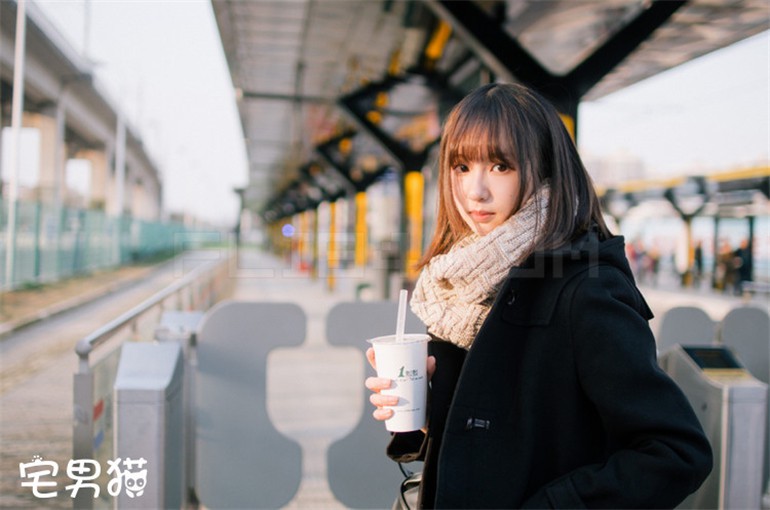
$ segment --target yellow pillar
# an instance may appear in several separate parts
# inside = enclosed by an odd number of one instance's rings
[[[318,242],[319,236],[319,220],[318,207],[312,211],[312,246],[311,277],[314,281],[318,276],[319,244]]]
[[[299,227],[296,233],[298,241],[298,250],[300,265],[300,270],[305,271],[309,266],[308,262],[309,260],[309,244],[308,239],[309,235],[308,228],[308,219],[309,211],[303,211],[299,216]]]
[[[334,269],[336,268],[337,259],[336,252],[336,201],[330,203],[329,234],[329,240],[327,250],[327,286],[328,290],[333,291],[335,287]]]
[[[368,234],[366,218],[367,214],[367,195],[365,191],[361,191],[356,194],[355,199],[356,209],[355,236],[355,265],[362,268],[366,265],[368,258],[367,248]]]
[[[574,143],[575,140],[575,122],[572,116],[566,114],[560,113],[559,115]]]
[[[277,221],[269,224],[268,230],[268,234],[272,251],[274,254],[278,254],[278,238],[276,233],[277,227]]]
[[[685,225],[687,249],[687,268],[683,276],[682,284],[686,287],[691,287],[693,283],[694,256],[695,254],[692,232],[692,217],[688,217],[684,219]]]
[[[452,29],[450,24],[444,21],[440,21],[436,29],[432,35],[431,39],[425,50],[425,55],[430,61],[435,62],[441,57],[452,32]]]
[[[423,209],[424,179],[421,172],[414,171],[405,173],[405,201],[409,240],[406,255],[406,265],[405,269],[408,280],[414,282],[419,274],[415,267],[421,258],[423,227]]]
[[[303,227],[305,211],[298,213],[297,220],[297,228],[295,234],[297,241],[298,267],[299,270],[302,270],[303,262],[303,257],[305,248],[303,236]]]

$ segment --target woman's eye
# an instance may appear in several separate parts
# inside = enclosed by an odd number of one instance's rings
[[[509,168],[506,164],[500,163],[499,164],[495,164],[492,169],[497,172],[504,172],[508,170],[509,170]]]
[[[462,164],[458,164],[453,167],[454,172],[463,173],[468,171],[468,167],[466,165]]]

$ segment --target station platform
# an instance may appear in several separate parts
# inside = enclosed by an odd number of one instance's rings
[[[235,281],[233,300],[298,304],[307,316],[307,331],[304,343],[299,346],[274,349],[269,355],[267,369],[267,409],[271,422],[280,433],[297,442],[302,448],[302,478],[299,490],[286,508],[345,508],[332,494],[328,483],[326,451],[331,443],[349,434],[363,416],[367,416],[372,409],[365,405],[363,381],[369,369],[358,348],[331,346],[325,336],[324,324],[327,313],[337,303],[355,301],[361,285],[376,280],[380,275],[374,270],[335,270],[334,290],[330,290],[326,278],[312,279],[307,272],[294,270],[288,262],[258,251],[242,250],[236,265],[231,268],[230,275]],[[38,455],[65,463],[71,457],[72,435],[72,378],[77,362],[74,347],[77,340],[94,328],[95,312],[85,309],[88,318],[59,311],[56,346],[44,351],[28,374],[31,354],[23,356],[16,352],[28,352],[22,335],[50,335],[49,321],[39,318],[35,323],[16,330],[4,322],[7,332],[0,343],[0,440],[3,447],[0,457],[0,508],[34,508],[40,505],[18,482],[18,464]],[[106,301],[109,294],[114,300],[134,285],[133,294],[112,307],[107,314],[127,309],[151,291],[149,287],[140,291],[139,286],[154,281],[154,288],[173,282],[175,272],[166,264],[120,271],[105,279],[99,275],[79,281],[76,294],[46,302],[46,309],[62,309],[72,306],[83,307],[86,301]],[[701,307],[716,321],[744,302],[741,298],[708,292],[662,287],[642,289],[656,317],[652,324],[654,332],[660,318],[672,307],[692,304]],[[46,508],[72,508],[69,497],[61,496],[46,502]],[[16,306],[23,310],[22,295],[17,295]],[[759,305],[767,307],[767,302],[760,300]],[[29,301],[25,309],[35,308]]]
[[[143,264],[127,266],[72,278],[59,282],[3,293],[0,302],[0,338],[40,321],[78,307],[129,286],[143,278],[161,264]]]

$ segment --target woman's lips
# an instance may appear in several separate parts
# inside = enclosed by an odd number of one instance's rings
[[[494,212],[484,211],[471,211],[467,214],[475,221],[484,223],[482,222],[488,221],[494,216]]]

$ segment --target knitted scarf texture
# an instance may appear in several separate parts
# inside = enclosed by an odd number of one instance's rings
[[[430,333],[466,349],[470,347],[492,306],[494,299],[511,267],[521,264],[538,236],[540,227],[546,218],[550,193],[547,185],[530,198],[519,210],[503,223],[484,236],[473,233],[460,240],[445,254],[434,256],[423,269],[415,287],[410,303],[411,309],[426,325]]]

